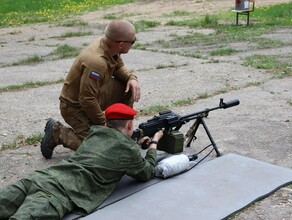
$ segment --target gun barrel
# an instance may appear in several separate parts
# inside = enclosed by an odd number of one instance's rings
[[[226,102],[223,103],[223,107],[222,108],[224,109],[232,107],[240,104],[240,101],[238,99],[234,99],[236,100],[233,100]]]

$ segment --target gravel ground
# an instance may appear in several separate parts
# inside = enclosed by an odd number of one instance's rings
[[[147,50],[140,50],[134,49],[124,56],[124,60],[128,67],[135,71],[142,86],[142,97],[140,102],[135,105],[136,109],[141,110],[154,105],[166,105],[178,100],[195,99],[204,94],[213,94],[209,98],[201,99],[192,104],[171,108],[174,112],[184,115],[217,106],[220,98],[228,99],[240,99],[240,105],[229,109],[211,112],[206,121],[211,132],[221,152],[225,154],[230,152],[267,162],[283,167],[292,168],[292,108],[291,104],[292,92],[291,88],[292,78],[276,79],[268,71],[242,66],[243,58],[255,54],[273,54],[291,61],[292,29],[277,29],[260,37],[282,41],[284,46],[265,49],[257,49],[252,42],[244,42],[232,43],[228,46],[241,51],[232,55],[216,57],[207,56],[207,60],[165,53],[165,50],[178,51],[200,51],[206,55],[211,48],[195,43],[186,47],[164,48],[154,43],[160,40],[168,40],[174,35],[186,35],[191,31],[207,34],[213,33],[213,29],[191,29],[179,27],[168,27],[162,25],[137,34],[139,42],[147,45]],[[109,14],[123,15],[127,14],[130,21],[151,19],[163,22],[168,20],[163,14],[179,10],[192,12],[199,16],[209,12],[228,10],[232,7],[230,1],[222,0],[219,5],[216,1],[151,1],[147,0],[89,13],[78,18],[88,22],[88,26],[76,27],[67,27],[56,25],[42,24],[0,29],[0,88],[25,83],[29,81],[55,81],[65,77],[74,59],[60,59],[52,60],[48,55],[59,45],[67,44],[71,46],[82,47],[89,43],[102,33],[104,26],[108,21],[102,17]],[[47,118],[52,117],[62,121],[58,108],[58,97],[62,86],[61,82],[33,88],[0,93],[1,104],[0,109],[0,144],[10,144],[20,135],[28,136],[43,133],[44,126]],[[33,170],[48,166],[68,157],[72,152],[58,146],[52,160],[46,160],[42,158],[39,148],[39,144],[0,151],[0,186],[5,186],[26,175]],[[236,220],[247,219],[268,219],[272,220],[289,219],[292,215],[292,187],[283,187],[268,197],[244,209],[231,218]],[[11,64],[35,54],[46,57],[44,62],[31,65],[12,66]],[[59,38],[62,34],[74,31],[91,31],[92,35],[68,38]],[[206,140],[205,134],[199,132],[193,151]],[[267,0],[256,5],[264,5],[289,1]],[[145,116],[137,118],[136,125],[150,118]],[[227,87],[229,91],[217,95],[219,91],[225,91]]]

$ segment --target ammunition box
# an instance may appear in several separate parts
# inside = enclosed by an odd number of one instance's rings
[[[164,132],[164,133],[163,137],[159,140],[158,147],[157,149],[163,151],[167,152],[172,154],[182,152],[183,150],[184,137],[182,133],[178,131],[171,131],[169,132]]]

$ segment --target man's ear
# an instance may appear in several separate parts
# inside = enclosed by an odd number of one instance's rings
[[[128,120],[127,125],[127,129],[130,130],[132,129],[133,125],[133,121],[132,120]]]
[[[118,46],[120,50],[121,48],[122,50],[124,43],[124,42],[119,42]]]

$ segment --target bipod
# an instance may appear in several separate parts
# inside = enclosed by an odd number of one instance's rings
[[[190,145],[194,138],[195,140],[196,138],[196,136],[195,135],[198,129],[200,124],[202,124],[207,135],[216,153],[217,157],[221,156],[221,155],[213,138],[203,118],[208,116],[208,113],[205,113],[198,117],[194,123],[190,128],[186,134],[185,136],[186,138],[186,147],[190,147]]]

